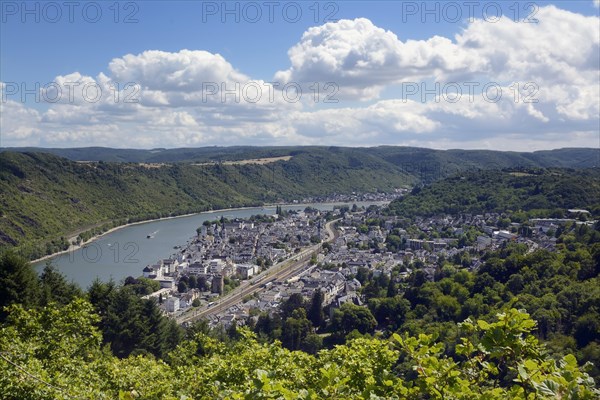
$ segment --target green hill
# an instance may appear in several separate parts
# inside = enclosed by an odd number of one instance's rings
[[[343,147],[243,147],[239,146],[146,150],[101,148],[45,149],[34,148],[0,149],[0,248],[17,248],[27,257],[34,258],[66,248],[70,238],[80,235],[85,239],[94,233],[129,222],[221,208],[257,205],[271,202],[325,196],[335,193],[387,191],[420,183],[431,183],[460,172],[476,176],[489,169],[512,168],[521,171],[536,167],[598,167],[599,149],[565,149],[528,153],[469,150],[436,150],[406,147],[347,148]],[[534,204],[539,198],[530,198],[522,189],[520,204],[496,197],[494,184],[487,183],[480,188],[465,188],[455,194],[461,198],[447,202],[443,195],[455,192],[454,183],[446,184],[437,196],[434,192],[424,204],[410,204],[412,197],[407,197],[398,212],[434,213],[462,209],[473,211],[499,209],[504,206],[525,208],[584,207],[590,203],[579,198],[583,189],[595,196],[596,185],[590,193],[586,179],[596,182],[591,174],[577,176],[576,182],[566,182],[571,178],[558,179],[573,190],[559,194],[561,199],[551,199],[549,204]],[[263,164],[243,164],[243,160],[264,159],[274,157],[286,158]],[[551,185],[556,176],[548,176],[546,186]],[[514,178],[521,183],[529,180]],[[485,186],[486,192],[479,192]]]
[[[399,167],[403,171],[411,174],[418,178],[421,182],[428,183],[462,172],[509,168],[516,169],[528,169],[533,167],[546,168],[588,168],[600,166],[600,149],[589,149],[577,148],[530,152],[516,152],[481,150],[437,150],[421,148],[399,147],[378,147],[367,150],[381,158]]]
[[[500,212],[521,210],[540,216],[564,213],[567,208],[586,208],[595,215],[600,214],[600,168],[578,169],[531,169],[527,171],[521,169],[516,172],[511,170],[496,170],[473,172],[468,172],[438,181],[426,186],[413,189],[412,193],[389,204],[390,213],[403,216],[467,213]]]
[[[105,229],[128,222],[223,208],[258,205],[281,200],[301,199],[308,196],[323,196],[335,193],[386,191],[414,183],[412,178],[399,172],[395,166],[375,157],[353,157],[351,151],[346,154],[328,153],[321,151],[299,151],[288,161],[280,161],[262,165],[180,164],[141,164],[137,163],[75,162],[49,154],[0,152],[0,247],[16,247],[29,257],[38,257],[65,248],[68,237],[93,228]]]
[[[219,147],[211,147],[140,150],[142,149],[116,149],[99,147],[77,148],[5,148],[0,151],[31,152],[44,152],[77,161],[144,162],[200,162],[230,160],[291,155],[300,152],[326,152],[350,153],[379,158],[407,170],[418,171],[415,175],[419,175],[419,171],[439,171],[445,176],[467,169],[489,169],[513,167],[517,166],[530,167],[582,168],[600,166],[600,149],[582,148],[569,148],[546,151],[526,152],[515,152],[480,150],[437,150],[413,147],[385,146],[366,148],[327,147],[311,146],[258,147],[246,146]]]

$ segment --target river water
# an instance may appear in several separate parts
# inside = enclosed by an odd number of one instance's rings
[[[117,283],[129,276],[137,277],[142,275],[142,271],[145,266],[156,262],[160,259],[164,259],[179,252],[174,246],[185,246],[196,234],[196,229],[201,226],[204,221],[220,219],[222,215],[226,218],[245,218],[259,214],[271,215],[275,214],[276,206],[268,206],[243,209],[214,211],[182,217],[149,222],[125,227],[105,235],[88,244],[83,248],[59,255],[53,258],[36,263],[33,267],[40,273],[48,260],[70,281],[73,281],[85,289],[97,278],[103,281],[115,280]],[[319,203],[311,204],[285,205],[281,207],[285,210],[304,210],[308,205],[323,211],[332,210],[334,206],[349,203]],[[355,202],[359,206],[367,206],[371,204],[382,205],[386,202]],[[148,234],[153,237],[147,239]]]

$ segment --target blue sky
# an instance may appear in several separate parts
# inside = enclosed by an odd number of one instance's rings
[[[248,144],[420,145],[427,147],[499,148],[517,150],[544,149],[572,145],[599,146],[598,97],[598,6],[592,1],[546,2],[479,2],[472,10],[471,22],[467,2],[346,1],[340,2],[262,2],[140,1],[76,2],[71,23],[65,2],[2,1],[0,41],[0,81],[4,83],[0,132],[0,145],[60,147],[101,145],[119,147],[173,147]],[[53,103],[20,94],[21,86],[105,81],[123,83],[124,77],[139,86],[136,105],[107,100]],[[277,82],[274,101],[238,102],[213,96],[214,103],[203,101],[204,82],[244,85],[248,82]],[[466,82],[477,82],[476,102],[451,102],[436,89],[436,82],[451,92],[457,87],[464,91]],[[500,102],[480,101],[481,86],[491,81],[505,89]],[[292,82],[302,89],[303,101],[290,103],[276,94],[281,86]],[[325,104],[310,97],[315,85],[338,102]],[[421,98],[420,92],[407,99],[406,90],[424,85],[437,92]],[[522,95],[535,97],[537,104],[515,103],[516,87]],[[536,24],[514,21],[517,9],[522,20],[535,11]],[[179,75],[188,80],[190,85],[172,83]],[[496,5],[500,3],[502,18],[495,21]],[[325,90],[327,83],[335,83],[337,90]],[[459,9],[463,18],[450,21]],[[32,12],[23,16],[23,3]],[[93,24],[97,8],[103,13]],[[522,88],[533,81],[536,87]],[[101,95],[111,98],[106,88]]]

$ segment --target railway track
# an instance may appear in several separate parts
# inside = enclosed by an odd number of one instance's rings
[[[205,306],[200,309],[193,310],[180,316],[176,319],[179,324],[189,323],[202,318],[207,318],[220,313],[237,304],[241,303],[244,298],[266,290],[266,285],[270,282],[282,282],[296,275],[306,269],[307,264],[313,253],[320,250],[322,244],[317,244],[304,249],[290,259],[284,261],[275,265],[255,278],[251,281],[245,281],[239,286],[215,303],[209,306]],[[328,222],[325,226],[327,234],[327,239],[323,242],[330,242],[334,240],[337,233],[332,227],[339,219]]]

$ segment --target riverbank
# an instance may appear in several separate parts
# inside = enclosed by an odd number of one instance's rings
[[[100,234],[95,235],[86,241],[79,244],[72,244],[70,245],[68,249],[53,253],[34,260],[31,260],[30,263],[34,264],[77,250],[87,245],[92,243],[102,237],[109,234],[124,228],[132,226],[160,221],[192,216],[201,214],[214,212],[242,210],[259,207],[266,207],[280,205],[293,205],[291,204],[268,204],[270,205],[258,206],[251,206],[232,208],[219,209],[186,214],[168,217],[138,221],[117,226],[110,229]],[[77,236],[68,239],[70,244],[75,240],[76,240]]]
[[[100,234],[95,235],[86,241],[79,244],[71,244],[68,249],[59,252],[53,253],[37,259],[29,261],[33,264],[56,257],[57,256],[68,253],[72,251],[75,251],[89,244],[102,237],[111,233],[127,227],[137,225],[149,223],[164,220],[186,217],[196,215],[201,213],[191,213],[189,214],[184,214],[176,216],[166,217],[155,219],[148,220],[138,221],[117,226],[110,229]],[[70,243],[78,237],[76,236],[68,239]]]

